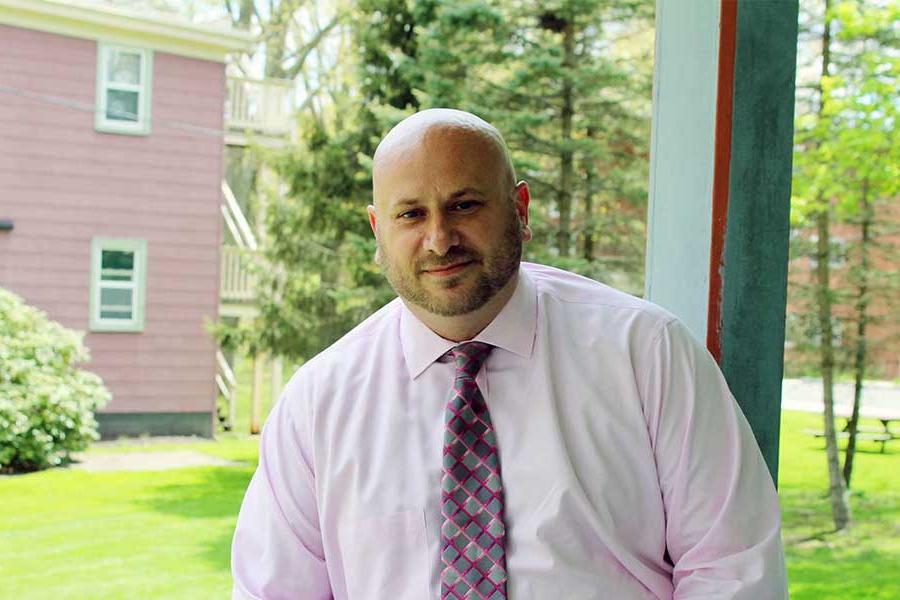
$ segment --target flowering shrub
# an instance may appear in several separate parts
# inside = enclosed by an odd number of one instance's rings
[[[76,363],[89,360],[89,354],[82,342],[83,333],[72,331],[49,319],[45,313],[27,305],[17,296],[0,287],[0,471],[9,472],[32,471],[63,464],[73,452],[84,450],[90,442],[99,438],[94,412],[109,401],[110,395],[97,375],[74,367]]]

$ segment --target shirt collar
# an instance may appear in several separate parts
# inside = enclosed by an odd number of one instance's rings
[[[472,340],[485,342],[513,353],[524,358],[531,357],[537,326],[537,305],[536,290],[525,269],[519,268],[516,290],[497,316]],[[401,303],[400,320],[400,331],[401,345],[409,375],[413,379],[417,378],[425,369],[459,343],[441,337],[426,326],[406,307],[405,303]]]

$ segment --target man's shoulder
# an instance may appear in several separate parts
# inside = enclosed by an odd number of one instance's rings
[[[629,313],[648,321],[663,324],[675,320],[674,316],[662,307],[607,285],[575,273],[557,268],[533,263],[523,263],[523,270],[534,284],[539,297],[572,307],[579,307],[590,312],[609,313]]]

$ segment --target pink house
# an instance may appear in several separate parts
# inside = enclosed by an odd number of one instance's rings
[[[216,389],[216,348],[203,325],[218,318],[224,133],[225,56],[247,48],[251,40],[246,33],[188,24],[73,0],[0,0],[0,287],[11,290],[67,327],[83,331],[93,359],[87,368],[102,376],[114,399],[98,417],[104,437],[140,433],[213,435]]]

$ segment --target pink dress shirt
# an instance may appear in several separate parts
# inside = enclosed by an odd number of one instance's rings
[[[678,598],[777,600],[787,597],[777,495],[758,447],[714,360],[671,315],[658,307],[579,276],[523,262],[516,291],[501,313],[475,339],[496,346],[477,377],[497,433],[504,490],[509,600],[667,599]],[[233,541],[234,598],[317,600],[426,600],[440,597],[440,488],[444,409],[454,367],[443,355],[456,344],[435,335],[396,299],[298,370],[268,418],[260,442],[260,463],[244,497]]]

